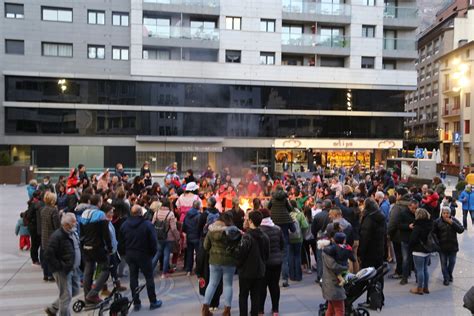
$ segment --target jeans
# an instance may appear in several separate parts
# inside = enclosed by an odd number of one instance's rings
[[[110,273],[113,280],[117,280],[118,278],[118,267],[120,263],[121,262],[117,253],[115,253],[110,256]]]
[[[250,279],[239,277],[239,308],[241,316],[248,316],[248,297],[250,293],[251,308],[250,315],[253,316],[258,316],[260,301],[261,290],[263,286],[264,282],[264,278],[256,279]]]
[[[49,270],[48,265],[44,257],[44,251],[41,246],[40,251],[40,261],[43,272],[43,275],[45,278],[52,277],[52,273]]]
[[[235,274],[235,266],[231,266],[215,265],[210,264],[210,274],[209,283],[205,293],[204,304],[209,305],[220,282],[221,278],[223,279],[223,284],[224,306],[227,307],[231,307],[233,291],[232,287],[234,272]]]
[[[284,246],[283,254],[282,271],[281,275],[283,280],[287,282],[289,277],[289,231],[291,224],[281,224],[283,225],[279,225],[283,233],[284,241],[285,245]]]
[[[107,280],[109,276],[109,262],[107,261],[97,263],[97,268],[100,269],[100,273],[96,280],[94,289],[91,288],[93,277],[96,266],[96,262],[85,259],[84,276],[83,284],[85,299],[90,298],[98,295],[99,291],[102,289]]]
[[[140,254],[136,255],[132,253],[127,255],[126,259],[129,266],[130,276],[130,288],[132,292],[133,302],[136,305],[142,304],[141,303],[138,292],[136,294],[136,290],[139,284],[138,282],[139,272],[141,271],[145,277],[146,285],[147,292],[150,303],[156,303],[156,298],[155,285],[153,277],[152,257],[145,254]]]
[[[302,263],[307,265],[307,269],[311,269],[311,250],[312,248],[315,262],[316,262],[316,241],[313,239],[309,240],[304,240],[303,243],[302,259]]]
[[[451,281],[453,278],[453,272],[456,261],[456,257],[457,253],[455,252],[439,252],[440,260],[441,267],[444,281]]]
[[[290,243],[289,246],[289,276],[292,281],[301,281],[302,279],[301,257],[302,243]]]
[[[163,261],[162,262],[163,273],[168,273],[169,269],[170,254],[174,243],[174,241],[163,241],[159,240],[158,243],[158,250],[152,260],[152,265],[155,271],[159,260]]]
[[[429,277],[428,268],[428,264],[430,256],[429,255],[425,257],[413,255],[413,259],[416,271],[417,280],[417,284],[418,288],[428,288]]]
[[[71,314],[69,307],[72,297],[76,296],[79,292],[80,288],[79,274],[79,270],[80,269],[76,268],[66,274],[65,272],[52,272],[56,283],[59,290],[59,296],[49,307],[48,305],[48,310],[55,314],[59,312],[59,316],[70,316]]]
[[[396,264],[395,272],[396,274],[401,276],[403,273],[403,271],[402,267],[403,259],[401,247],[401,242],[392,242],[395,256]]]
[[[271,300],[272,304],[272,313],[278,313],[279,311],[280,289],[279,285],[279,281],[281,270],[281,265],[271,266],[266,266],[264,283],[261,289],[260,301],[259,312],[260,314],[264,314],[264,310],[265,302],[267,294],[267,286],[270,293]]]
[[[317,280],[321,280],[322,279],[323,271],[322,252],[322,249],[320,249],[318,248],[316,252],[317,262]]]
[[[474,210],[463,210],[463,225],[465,230],[467,230],[467,218],[468,212],[470,215],[473,228],[474,226]]]
[[[195,240],[187,240],[186,257],[186,272],[192,272],[194,259],[194,253],[198,253],[200,241],[199,239]]]
[[[412,255],[409,248],[409,243],[407,242],[403,242],[402,240],[401,244],[402,260],[402,277],[406,279],[408,279],[411,273],[412,261],[413,260]]]

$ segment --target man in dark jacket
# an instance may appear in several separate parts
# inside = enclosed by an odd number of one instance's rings
[[[406,285],[410,276],[413,264],[413,260],[412,251],[409,246],[410,236],[413,230],[413,224],[415,220],[415,212],[419,205],[418,200],[413,199],[409,202],[408,209],[402,211],[400,215],[399,228],[402,256],[402,278],[400,282],[401,285]]]
[[[396,202],[391,211],[390,212],[387,231],[388,236],[392,242],[394,250],[396,262],[396,266],[395,273],[389,277],[396,279],[401,279],[403,271],[402,266],[403,258],[401,248],[401,243],[399,227],[400,219],[400,215],[404,210],[408,210],[408,206],[411,199],[411,197],[407,189],[403,188],[398,188],[395,194],[396,198]]]
[[[251,300],[251,316],[257,316],[259,311],[261,290],[263,286],[264,282],[266,263],[269,257],[270,245],[269,238],[259,228],[263,218],[261,213],[257,211],[253,211],[248,214],[248,225],[249,229],[243,236],[237,248],[237,257],[239,261],[237,265],[239,273],[239,307],[241,316],[248,316],[248,299],[249,293]]]
[[[198,230],[200,239],[203,240],[205,237],[206,233],[204,228],[205,228],[209,214],[218,215],[220,214],[219,210],[215,207],[216,203],[216,199],[213,197],[211,197],[207,199],[207,204],[208,206],[206,210],[200,215],[198,223]]]
[[[30,235],[31,239],[31,243],[30,254],[33,265],[40,265],[39,258],[39,248],[41,244],[41,229],[40,225],[41,221],[40,215],[40,211],[43,206],[43,204],[41,200],[42,192],[38,190],[33,192],[32,197],[28,202],[28,208],[26,213],[26,217],[28,221],[28,228]]]
[[[80,243],[76,231],[76,216],[72,213],[65,213],[61,219],[61,227],[52,234],[49,240],[48,246],[45,250],[45,257],[50,270],[53,274],[55,280],[59,290],[59,298],[45,309],[46,314],[50,316],[54,315],[58,314],[67,316],[71,315],[69,307],[72,297],[78,294],[80,289],[79,274],[80,274],[79,267],[81,260]]]
[[[322,211],[318,213],[314,216],[313,221],[311,225],[311,231],[314,237],[317,241],[325,237],[324,234],[326,230],[328,224],[330,223],[329,212],[332,206],[331,200],[327,199],[323,201],[323,207]],[[316,252],[317,260],[317,277],[315,281],[319,284],[322,278],[323,270],[322,249],[317,248]]]
[[[186,235],[186,242],[187,246],[186,251],[186,266],[185,266],[188,276],[191,274],[193,266],[194,258],[194,253],[198,253],[200,241],[199,224],[201,201],[196,199],[193,203],[192,208],[188,211],[185,217],[183,224],[183,231]]]
[[[142,216],[142,208],[138,205],[134,205],[131,210],[131,216],[122,224],[121,228],[124,238],[125,246],[127,255],[126,260],[129,266],[130,274],[130,288],[132,292],[134,307],[135,312],[141,309],[141,304],[139,293],[135,293],[138,286],[138,279],[140,270],[145,276],[147,292],[150,303],[150,311],[161,307],[162,301],[156,299],[155,286],[153,276],[152,259],[155,255],[157,251],[157,237],[153,225]]]
[[[83,285],[86,304],[97,304],[102,301],[98,295],[98,291],[102,289],[109,276],[109,256],[112,252],[112,246],[109,228],[109,223],[106,218],[105,213],[100,210],[102,203],[102,197],[99,195],[93,195],[90,200],[91,207],[83,212],[80,219],[81,245],[84,257],[84,276]],[[94,271],[97,263],[100,273],[95,283],[95,288],[91,288]]]

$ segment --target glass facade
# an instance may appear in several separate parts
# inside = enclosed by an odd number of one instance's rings
[[[171,112],[119,111],[62,109],[15,108],[8,107],[5,110],[5,133],[12,135],[26,134],[37,135],[77,135],[81,136],[114,135],[198,136],[235,137],[273,137],[282,138],[291,136],[317,138],[403,138],[403,117],[362,117],[340,116],[303,116],[239,114],[205,113]]]
[[[66,79],[67,89],[63,92],[58,82],[61,78],[43,78],[6,76],[6,101],[37,102],[68,103],[93,104],[150,105],[182,107],[207,107],[230,108],[275,109],[330,110],[346,110],[346,89],[314,88],[232,85],[218,84],[183,83],[76,79]],[[352,110],[357,111],[381,111],[404,112],[404,91],[352,89]]]

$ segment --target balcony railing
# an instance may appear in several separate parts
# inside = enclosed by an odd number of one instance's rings
[[[321,46],[325,47],[348,48],[349,46],[349,37],[341,36],[329,36],[310,34],[294,34],[282,33],[282,45],[297,46]]]
[[[219,7],[220,1],[218,0],[143,0],[144,3],[168,4],[173,5],[196,6],[198,6],[215,8]]]
[[[444,108],[443,116],[456,116],[460,115],[460,107],[449,106],[449,105]]]
[[[386,6],[384,9],[384,17],[387,18],[405,18],[403,19],[410,18],[417,18],[418,14],[418,9],[413,7],[404,7]]]
[[[330,15],[343,16],[350,16],[351,12],[351,6],[346,4],[332,3],[323,3],[306,1],[298,0],[283,0],[282,4],[283,12],[291,13],[310,14]]]
[[[388,38],[384,38],[384,50],[396,51],[397,50],[412,50],[412,51],[416,50],[416,40],[414,39],[408,39]]]
[[[219,29],[201,28],[182,27],[168,26],[144,25],[144,30],[145,36],[157,38],[172,39],[181,39],[200,40],[219,41]]]

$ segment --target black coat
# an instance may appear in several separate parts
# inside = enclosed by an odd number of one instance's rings
[[[315,239],[318,240],[318,235],[321,236],[321,234],[325,232],[328,225],[330,221],[329,216],[329,210],[325,209],[322,210],[322,211],[317,214],[316,215],[313,219],[313,221],[311,225],[311,231]]]
[[[236,256],[238,259],[237,265],[240,278],[255,279],[263,278],[265,275],[266,263],[269,257],[270,249],[270,244],[268,236],[261,231],[259,227],[255,229],[249,229],[243,236],[236,250]]]
[[[438,239],[441,252],[450,253],[459,251],[458,241],[457,238],[457,234],[460,234],[464,232],[464,229],[461,223],[455,218],[451,218],[453,222],[451,226],[440,217],[434,223],[433,231]]]
[[[48,245],[45,251],[45,258],[51,273],[52,272],[62,272],[66,273],[70,272],[73,268],[74,263],[75,259],[75,254],[74,243],[71,236],[63,229],[59,228],[52,234],[49,240]]]
[[[127,255],[137,256],[144,259],[150,259],[157,253],[157,238],[155,229],[151,222],[140,216],[133,216],[128,218],[121,226],[121,231],[123,235],[123,239],[125,244],[125,250]]]
[[[206,211],[202,212],[199,218],[198,225],[198,232],[201,239],[205,237],[204,230],[204,228],[207,222],[208,213],[218,214],[220,213],[218,209],[216,208],[207,208]]]
[[[415,219],[415,215],[408,209],[405,209],[400,215],[400,220],[398,226],[399,231],[400,235],[400,241],[403,242],[409,242],[412,231],[409,227],[410,224],[414,223]]]
[[[373,266],[377,267],[383,264],[385,244],[386,228],[386,224],[385,217],[380,210],[375,210],[362,216],[360,227],[360,235],[358,253],[363,267]]]
[[[283,234],[281,230],[278,226],[269,226],[261,225],[260,230],[268,236],[269,240],[269,251],[270,249],[269,257],[266,263],[267,266],[276,266],[281,265],[283,260],[284,242],[284,238]]]
[[[413,252],[417,252],[428,253],[424,247],[423,248],[422,241],[425,245],[429,234],[433,228],[433,221],[426,219],[422,220],[415,220],[413,230],[410,236],[409,244],[410,248]]]

